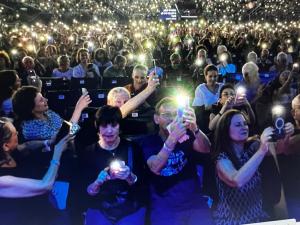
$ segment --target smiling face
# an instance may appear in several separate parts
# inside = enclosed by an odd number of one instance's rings
[[[214,86],[216,84],[218,77],[218,73],[217,71],[211,70],[212,71],[208,71],[205,77],[206,81],[208,86]]]
[[[134,70],[132,75],[134,88],[137,90],[141,89],[147,82],[146,75],[146,71],[138,70]]]
[[[119,107],[119,108],[125,104],[130,98],[130,97],[127,93],[119,92],[121,93],[116,93],[112,98],[110,101],[108,98],[108,105],[113,106]]]
[[[43,97],[41,93],[37,93],[37,94],[34,100],[35,104],[35,105],[32,111],[33,114],[40,114],[46,112],[48,109],[48,103],[47,105],[48,100],[47,99]]]
[[[247,139],[249,135],[249,128],[247,122],[245,118],[242,114],[237,114],[232,117],[229,129],[229,135],[233,142],[245,142]]]

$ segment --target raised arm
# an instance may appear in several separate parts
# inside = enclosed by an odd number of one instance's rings
[[[260,146],[258,150],[241,168],[237,170],[229,159],[222,159],[218,161],[216,167],[219,178],[229,186],[239,188],[245,185],[253,176],[257,170],[263,159],[267,153],[269,149],[268,145],[268,141],[271,140],[271,136],[273,132],[273,128],[268,127],[270,128],[266,128],[261,136],[261,142]]]
[[[223,114],[227,110],[231,108],[232,108],[233,100],[234,102],[234,97],[232,96],[228,98],[225,103],[222,107],[219,113],[216,115],[212,113],[210,114],[209,129],[209,130],[214,131],[220,118]]]
[[[120,108],[122,115],[123,119],[124,118],[130,113],[133,111],[140,105],[154,92],[156,88],[159,84],[159,80],[155,78],[155,74],[153,72],[149,77],[148,84],[146,88],[147,89],[145,89],[137,95],[130,99],[123,105]]]
[[[210,151],[210,142],[206,135],[199,129],[196,122],[196,118],[195,113],[193,108],[190,107],[186,109],[185,108],[183,118],[185,127],[194,133],[195,139],[193,143],[193,149],[198,152],[205,153],[209,153]]]
[[[89,96],[88,93],[86,93],[81,96],[77,102],[77,103],[75,107],[74,111],[70,120],[70,122],[77,124],[79,120],[82,112],[92,101]]]
[[[43,194],[48,191],[51,190],[55,180],[60,163],[60,159],[63,152],[66,148],[68,142],[70,141],[71,137],[68,135],[61,140],[55,147],[54,153],[48,169],[42,180],[31,179],[27,178],[22,178],[11,176],[4,176],[0,177],[0,197],[12,198],[16,198],[29,197]]]
[[[178,141],[186,132],[184,125],[176,121],[174,121],[171,126],[173,128],[167,139],[165,141],[163,146],[159,152],[155,155],[150,156],[147,161],[147,164],[152,172],[158,175],[160,174],[160,172],[166,164],[170,155],[173,151]]]
[[[296,145],[300,143],[300,140],[298,136],[300,135],[291,136],[294,134],[294,126],[292,123],[288,122],[289,123],[286,123],[284,128],[285,136],[283,139],[278,140],[275,146],[276,153],[278,154],[282,153],[286,154],[290,154],[295,152],[295,149],[299,149],[299,146]]]

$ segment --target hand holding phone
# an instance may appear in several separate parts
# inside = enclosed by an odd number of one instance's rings
[[[125,162],[117,159],[115,160],[114,160],[110,163],[109,172],[112,179],[120,179],[124,180],[127,179],[130,173],[130,170],[128,166],[126,166]]]
[[[237,104],[238,100],[245,98],[246,94],[246,88],[241,86],[239,86],[236,90],[236,96],[234,102],[234,104]]]
[[[86,88],[81,88],[82,94],[83,95],[84,95],[88,94],[88,90]]]

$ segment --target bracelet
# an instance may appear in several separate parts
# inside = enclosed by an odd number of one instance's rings
[[[81,127],[77,124],[79,123],[73,123],[72,121],[72,124],[70,128],[70,135],[74,135],[77,134]]]
[[[136,183],[138,179],[136,175],[132,173],[131,173],[127,179],[127,183],[128,182],[132,184]]]
[[[60,166],[60,161],[58,160],[53,159],[50,161],[50,165]]]
[[[220,117],[224,114],[221,114],[220,112],[216,115],[219,115]]]
[[[173,152],[173,149],[172,149],[165,144],[167,143],[164,143],[163,148],[164,149],[169,153]]]

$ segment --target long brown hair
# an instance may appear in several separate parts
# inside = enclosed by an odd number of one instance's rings
[[[240,168],[241,166],[239,161],[234,151],[232,143],[232,140],[230,136],[229,130],[233,116],[240,114],[245,118],[249,124],[249,120],[247,116],[241,111],[235,109],[231,109],[231,110],[226,111],[221,117],[217,125],[215,132],[214,145],[212,153],[213,159],[216,160],[220,153],[224,152],[225,153],[226,153],[233,164],[236,168]],[[256,137],[257,136],[248,138],[247,142],[252,140],[256,138]]]

